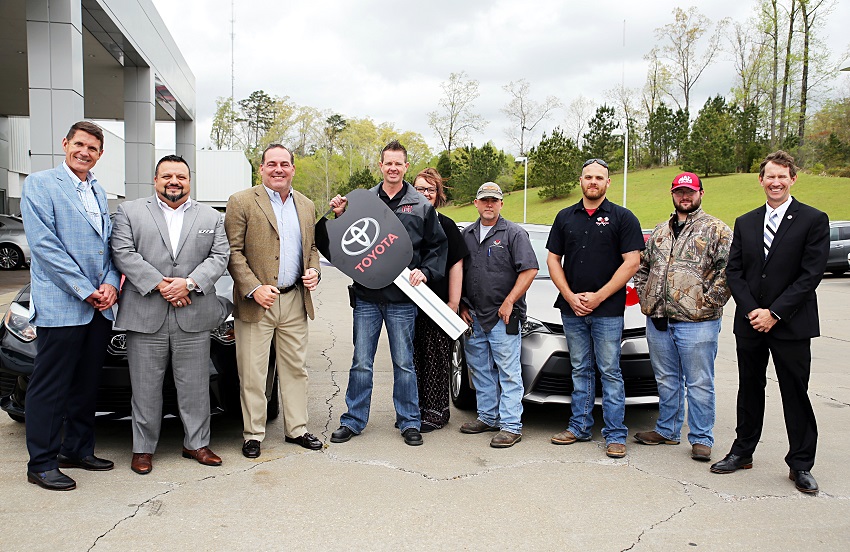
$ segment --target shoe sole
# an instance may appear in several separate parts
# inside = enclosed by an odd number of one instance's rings
[[[405,443],[406,444],[410,446],[419,446],[423,444],[424,442],[424,440],[413,441],[409,441],[405,439],[404,441]]]
[[[796,481],[794,477],[790,475],[789,476],[789,480],[794,481],[795,483],[795,488],[800,492],[807,494],[817,494],[819,491],[819,489],[805,489],[800,487],[796,485]]]
[[[131,467],[131,470],[136,473],[140,475],[146,475],[152,472],[152,468],[147,470],[138,470],[134,468]]]
[[[463,429],[465,428],[461,427],[459,432],[466,434],[478,434],[488,432],[497,432],[501,429],[498,427],[488,427],[487,429],[477,430]]]
[[[109,467],[100,468],[86,467],[79,465],[75,464],[63,463],[59,463],[58,467],[61,469],[83,469],[87,471],[109,471],[114,469],[114,464]]]
[[[520,437],[515,440],[509,443],[496,443],[494,444],[491,440],[490,446],[493,448],[509,448],[521,441],[521,437]]]
[[[42,482],[32,477],[28,476],[28,482],[29,482],[47,490],[56,491],[68,491],[76,489],[76,484],[68,487],[52,487],[44,485]]]
[[[623,458],[625,457],[627,453],[626,452],[620,453],[614,453],[606,451],[606,455],[611,458]]]
[[[754,466],[751,462],[750,464],[746,464],[742,465],[737,468],[730,470],[726,470],[710,468],[711,473],[724,474],[729,474],[734,472],[740,469],[750,469]]]
[[[320,450],[324,447],[321,443],[316,447],[309,445],[303,444],[291,438],[285,437],[285,442],[288,443],[295,444],[309,450]]]
[[[691,457],[693,460],[701,462],[707,462],[711,460],[711,456],[693,455],[692,453]]]
[[[634,439],[637,442],[642,444],[651,446],[660,445],[679,445],[680,441],[665,440],[663,441],[653,441],[643,440],[635,436]]]
[[[182,456],[183,458],[192,459],[198,462],[199,464],[203,465],[216,467],[217,466],[221,466],[223,462],[212,463],[214,462],[203,462],[197,458],[188,453],[184,452],[183,451]]]
[[[552,437],[550,440],[552,444],[561,445],[568,445],[573,444],[577,442],[588,442],[591,440],[590,438],[584,439],[577,438],[572,440],[559,440]]]

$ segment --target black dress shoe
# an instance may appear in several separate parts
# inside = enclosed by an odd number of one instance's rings
[[[402,434],[404,441],[407,445],[414,446],[423,445],[423,439],[419,430],[413,427],[412,427],[405,430]]]
[[[346,426],[341,426],[332,433],[330,441],[333,443],[343,443],[349,441],[352,437],[358,435]]]
[[[65,491],[76,489],[76,484],[74,480],[64,474],[58,469],[53,469],[48,471],[38,472],[27,471],[27,478],[30,483],[36,484],[43,488],[48,490]]]
[[[256,458],[260,456],[261,450],[261,446],[258,440],[251,439],[251,440],[244,441],[242,448],[243,455],[247,458]]]
[[[751,469],[753,460],[752,457],[744,457],[729,453],[721,461],[717,462],[710,467],[710,471],[714,473],[724,474],[731,473],[739,469]]]
[[[304,433],[301,437],[292,438],[285,435],[285,442],[297,444],[304,448],[312,450],[318,450],[322,449],[323,445],[321,441],[313,435],[309,433]]]
[[[789,475],[789,479],[795,482],[796,489],[801,492],[811,494],[817,493],[819,489],[816,481],[809,471],[801,470],[795,470],[791,469]]]
[[[69,458],[59,453],[58,458],[59,468],[81,468],[90,471],[108,471],[114,469],[114,463],[109,460],[98,458],[93,455],[86,456],[81,458]]]

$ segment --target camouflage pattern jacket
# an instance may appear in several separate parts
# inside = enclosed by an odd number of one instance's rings
[[[659,224],[654,230],[641,257],[641,265],[634,279],[643,314],[655,318],[667,317],[674,320],[698,322],[719,319],[722,315],[723,307],[730,297],[730,290],[727,284],[725,272],[733,234],[729,227],[720,220],[706,213],[701,208],[689,214],[677,239],[671,229],[677,218],[676,212],[669,220]]]

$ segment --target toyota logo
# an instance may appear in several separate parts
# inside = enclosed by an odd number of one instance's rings
[[[109,349],[112,354],[119,355],[126,354],[126,333],[120,333],[113,336],[110,341]]]
[[[342,237],[341,241],[341,245],[343,252],[350,256],[356,256],[361,254],[368,250],[377,240],[380,232],[380,226],[374,218],[366,217],[360,219],[349,226]]]

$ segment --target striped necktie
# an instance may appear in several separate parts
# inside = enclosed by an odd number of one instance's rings
[[[764,229],[764,256],[767,257],[778,226],[777,222],[778,216],[777,212],[774,211],[769,217]]]

